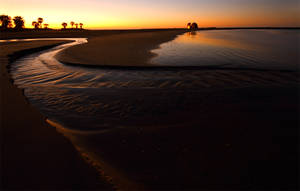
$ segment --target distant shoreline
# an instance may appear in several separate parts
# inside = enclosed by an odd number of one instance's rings
[[[166,31],[184,31],[189,32],[190,30],[183,28],[164,28],[166,29],[160,28],[162,29],[76,29],[78,30],[72,29],[62,29],[64,30],[58,29],[24,29],[21,31],[15,31],[14,29],[8,30],[0,30],[0,40],[16,39],[33,38],[57,38],[62,37],[60,38],[69,37],[84,37],[88,38],[97,36],[101,35],[105,35],[125,33],[145,32]],[[209,27],[199,28],[198,31],[205,30],[300,30],[300,26],[298,27]]]
[[[20,31],[13,28],[8,28],[10,29],[1,30],[0,28],[0,32],[16,32],[33,31],[37,32],[38,31],[81,31],[142,31],[165,30],[189,30],[185,28],[134,28],[128,29],[124,28],[124,29],[119,28],[113,29],[74,29],[70,28],[64,29],[53,29],[51,28],[45,29],[25,28]],[[238,27],[199,27],[198,31],[199,30],[214,29],[238,29],[300,29],[300,26],[290,27],[283,26],[273,27],[264,26],[264,27],[240,27],[236,26]]]

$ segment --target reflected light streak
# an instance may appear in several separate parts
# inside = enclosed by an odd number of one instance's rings
[[[231,48],[248,49],[248,50],[252,49],[256,50],[261,47],[259,47],[252,44],[244,43],[241,41],[235,40],[231,38],[216,38],[213,32],[211,35],[209,32],[205,33],[191,32],[190,33],[186,33],[186,34],[181,36],[176,39],[179,43],[193,44],[197,44],[201,45],[206,44],[206,45],[219,46]]]

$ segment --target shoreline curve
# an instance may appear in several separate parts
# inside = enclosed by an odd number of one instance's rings
[[[53,190],[60,189],[71,189],[75,188],[84,189],[104,189],[113,190],[107,182],[99,180],[97,171],[88,165],[81,157],[69,140],[46,123],[45,118],[37,109],[28,103],[24,94],[23,90],[14,85],[9,72],[11,63],[17,59],[27,55],[55,47],[62,44],[70,42],[66,40],[52,41],[42,40],[40,41],[26,41],[3,43],[1,45],[2,51],[0,52],[1,68],[0,82],[1,84],[1,129],[1,166],[0,164],[1,177],[0,188],[5,190],[10,189],[49,189]]]
[[[148,31],[129,33],[124,33],[108,35],[90,38],[88,39],[88,43],[78,45],[70,47],[58,53],[55,57],[59,62],[67,64],[87,66],[103,66],[107,67],[111,66],[118,67],[156,67],[158,66],[149,63],[150,59],[156,55],[150,51],[154,49],[159,47],[160,44],[170,41],[176,38],[177,36],[186,32],[186,30],[171,30],[169,31]]]

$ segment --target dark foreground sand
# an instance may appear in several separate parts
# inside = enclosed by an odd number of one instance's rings
[[[117,95],[111,94],[103,97],[109,104],[124,96],[131,101],[135,99],[136,104],[146,102],[154,107],[148,111],[136,113],[137,117],[148,116],[145,120],[150,125],[138,126],[134,125],[100,134],[77,134],[62,130],[65,135],[71,139],[73,143],[79,147],[83,155],[92,160],[93,165],[103,170],[117,187],[127,190],[139,189],[144,187],[151,190],[180,190],[184,189],[199,190],[226,190],[230,189],[237,190],[266,190],[270,189],[277,190],[295,190],[298,185],[298,179],[299,159],[298,155],[299,123],[299,101],[298,86],[294,85],[281,86],[275,85],[253,87],[203,92],[203,96],[195,97],[191,95],[194,91],[180,92],[160,92],[154,93],[150,91],[123,91]],[[172,110],[159,110],[158,96],[162,96],[166,103],[174,104]],[[177,93],[177,101],[169,100],[174,98]],[[121,120],[114,125],[123,125]]]
[[[1,81],[1,116],[1,145],[1,167],[0,171],[1,175],[1,190],[19,189],[24,190],[31,190],[36,189],[40,190],[77,189],[110,189],[110,187],[99,178],[97,172],[85,163],[79,155],[70,141],[57,132],[46,123],[44,117],[26,101],[22,91],[12,84],[7,69],[8,63],[20,56],[54,46],[63,43],[62,41],[38,41],[33,42],[2,43],[0,53]]]

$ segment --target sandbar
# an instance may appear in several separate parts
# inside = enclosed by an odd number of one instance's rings
[[[187,30],[168,30],[164,31],[146,31],[140,32],[140,31],[128,33],[129,32],[125,32],[118,34],[108,35],[90,38],[88,39],[88,43],[75,46],[68,48],[57,54],[56,58],[63,63],[70,64],[77,64],[93,66],[113,66],[126,67],[131,66],[140,67],[149,67],[154,66],[149,63],[149,59],[156,55],[149,51],[153,49],[158,48],[161,43],[167,42],[175,38],[178,34],[183,34]]]

